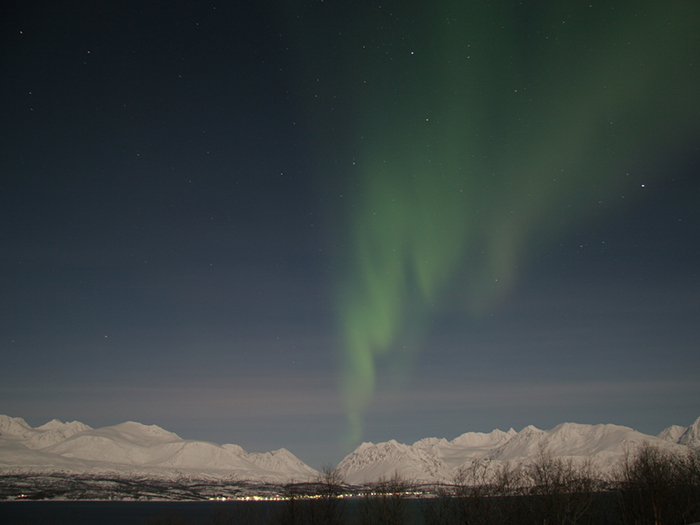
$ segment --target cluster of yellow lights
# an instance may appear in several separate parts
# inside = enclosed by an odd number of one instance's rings
[[[211,501],[288,501],[294,499],[302,499],[306,500],[319,499],[323,498],[324,496],[317,494],[305,495],[288,496],[256,496],[234,497],[217,496],[208,498]],[[346,498],[372,496],[396,496],[400,495],[409,496],[421,496],[425,494],[418,492],[371,492],[359,495],[347,494],[340,494],[333,496],[337,498]]]

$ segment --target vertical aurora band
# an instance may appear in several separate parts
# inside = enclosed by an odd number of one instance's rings
[[[490,6],[480,2],[442,1],[416,8],[399,3],[358,12],[335,58],[353,79],[337,92],[354,101],[351,111],[355,168],[346,183],[346,206],[337,277],[337,308],[343,347],[341,389],[350,425],[348,443],[361,439],[363,414],[374,399],[379,364],[399,375],[409,368],[426,319],[448,299],[458,298],[467,316],[490,310],[513,282],[519,261],[578,222],[604,215],[612,206],[613,197],[636,186],[635,172],[650,177],[664,155],[688,134],[698,116],[698,65],[687,66],[697,58],[699,9],[696,2],[626,2],[613,9],[576,2],[544,2],[529,6]]]

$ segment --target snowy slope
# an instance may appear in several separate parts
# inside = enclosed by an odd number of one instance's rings
[[[650,443],[669,450],[686,451],[688,446],[697,447],[700,443],[700,418],[693,426],[668,429],[658,437],[644,434],[628,427],[609,424],[605,425],[584,425],[572,423],[563,423],[550,430],[541,430],[529,425],[518,433],[512,429],[507,432],[496,430],[488,434],[476,433],[467,433],[451,441],[435,438],[422,439],[411,446],[392,441],[378,444],[364,443],[340,462],[338,469],[348,483],[359,484],[391,478],[395,474],[412,481],[428,483],[452,481],[460,468],[468,467],[476,461],[487,462],[494,468],[507,462],[511,465],[525,465],[534,461],[543,453],[555,458],[570,458],[575,461],[591,460],[594,466],[603,474],[610,473],[624,453],[635,450],[642,443]]]
[[[548,431],[539,430],[529,426],[506,443],[499,447],[490,454],[490,458],[505,461],[519,461],[523,458],[535,457],[543,450],[555,457],[568,457],[583,458],[603,456],[616,456],[623,453],[627,445],[634,447],[645,442],[664,444],[663,440],[656,437],[643,434],[628,427],[609,424],[589,425],[584,425],[572,423],[564,423]]]
[[[700,448],[700,417],[689,427],[684,427],[676,425],[667,428],[659,434],[659,438],[667,441],[691,447],[696,449]]]
[[[29,448],[38,449],[57,443],[66,439],[78,432],[92,430],[89,426],[76,421],[67,423],[63,423],[55,419],[35,429],[31,427],[21,418],[12,418],[4,415],[0,415],[0,436],[10,439],[20,439],[25,441],[25,443]]]
[[[282,448],[275,451],[262,453],[245,453],[243,457],[258,467],[268,471],[276,472],[281,471],[288,473],[288,479],[295,481],[300,481],[318,477],[318,472],[313,470],[286,449]]]
[[[44,471],[95,472],[107,471],[174,477],[183,476],[223,477],[254,481],[275,482],[297,481],[315,478],[318,474],[285,449],[262,454],[247,453],[237,445],[220,445],[202,441],[184,440],[175,434],[153,425],[149,426],[134,422],[128,422],[113,426],[93,429],[79,422],[65,423],[55,420],[33,429],[23,419],[0,416],[0,469]]]
[[[338,466],[338,471],[348,484],[360,484],[381,480],[388,480],[397,474],[404,479],[426,479],[443,478],[449,475],[450,469],[438,456],[419,447],[412,447],[392,440],[385,443],[376,444],[370,443],[363,443],[355,451],[344,458]]]
[[[661,432],[658,436],[661,439],[675,443],[678,443],[681,437],[688,429],[688,427],[684,427],[677,425],[672,425]]]
[[[451,471],[468,461],[482,458],[495,448],[505,443],[518,433],[511,428],[507,433],[500,430],[495,430],[488,434],[473,432],[465,433],[451,441],[445,439],[427,438],[414,443],[413,448],[420,449],[444,462]]]
[[[679,438],[678,443],[695,448],[700,448],[700,417],[691,426],[687,428],[686,432]]]

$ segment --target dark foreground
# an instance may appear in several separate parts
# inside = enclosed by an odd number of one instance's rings
[[[308,524],[315,523],[322,524],[343,523],[347,525],[388,523],[395,524],[420,525],[456,523],[461,511],[456,502],[454,508],[450,510],[446,502],[438,498],[420,499],[405,499],[382,503],[361,497],[350,497],[338,502],[338,506],[329,514],[321,501],[232,501],[218,502],[206,501],[190,502],[135,501],[0,501],[0,523],[7,525],[29,525],[40,524],[63,525],[119,525],[126,524],[159,525]],[[584,523],[617,524],[622,523],[615,515],[610,495],[600,494],[595,496],[599,503],[595,521],[573,521],[570,523]],[[543,523],[534,516],[529,519],[523,512],[516,523]],[[515,507],[511,501],[506,506],[501,502],[493,506],[493,510],[501,506],[512,511]],[[478,520],[474,523],[490,523]],[[498,514],[505,518],[501,509]]]
[[[123,525],[178,524],[183,525],[251,523],[269,523],[277,510],[275,502],[252,502],[168,501],[164,502],[154,501],[14,501],[0,503],[0,522],[4,525],[33,525],[37,524],[66,525]]]
[[[368,525],[372,524],[445,525],[460,523],[491,524],[541,524],[545,523],[572,524],[621,525],[629,523],[682,525],[692,523],[694,519],[677,515],[656,520],[653,513],[626,515],[620,495],[616,491],[591,494],[578,494],[576,501],[554,500],[545,496],[519,496],[499,498],[411,498],[395,496],[357,496],[335,500],[237,501],[0,501],[0,522],[4,525],[85,525],[89,524],[110,525],[232,525],[323,524]]]

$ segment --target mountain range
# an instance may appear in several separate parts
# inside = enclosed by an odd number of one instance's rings
[[[185,440],[173,433],[156,426],[131,422],[95,429],[79,422],[63,423],[55,419],[37,428],[30,427],[23,419],[0,415],[0,472],[44,472],[51,471],[93,473],[107,472],[119,474],[166,477],[209,477],[259,481],[269,483],[284,483],[294,480],[314,479],[319,473],[284,449],[263,453],[247,453],[241,446],[231,444],[219,445],[205,441]]]
[[[248,453],[239,446],[230,444],[219,445],[205,441],[187,440],[157,426],[131,422],[95,429],[77,421],[64,423],[56,419],[36,428],[29,426],[23,419],[0,415],[0,473],[47,472],[111,473],[172,478],[185,477],[202,477],[276,483],[313,480],[320,474],[285,449],[263,453]],[[393,440],[379,444],[363,443],[338,464],[337,471],[349,484],[357,485],[390,478],[395,475],[417,482],[430,483],[453,480],[457,472],[476,463],[497,467],[506,463],[513,466],[526,465],[545,452],[550,456],[590,461],[603,474],[610,471],[625,453],[633,452],[641,443],[648,443],[669,451],[682,452],[700,448],[700,418],[689,427],[671,426],[656,436],[646,435],[628,427],[609,424],[590,425],[563,423],[550,430],[541,430],[530,425],[519,432],[495,430],[489,433],[468,432],[452,440],[427,437],[409,446]]]
[[[494,469],[506,463],[513,467],[523,466],[533,462],[543,453],[552,458],[570,458],[574,461],[590,460],[594,468],[602,475],[610,474],[625,453],[634,453],[637,447],[645,443],[657,446],[664,450],[682,453],[692,448],[700,448],[700,418],[689,427],[671,426],[657,436],[646,435],[631,428],[612,424],[589,425],[570,423],[563,423],[550,430],[541,430],[529,425],[518,433],[511,428],[508,432],[497,430],[487,433],[470,432],[463,434],[451,441],[435,438],[425,438],[409,446],[393,440],[380,444],[364,443],[341,461],[337,469],[348,484],[361,484],[389,478],[397,474],[400,478],[424,483],[451,482],[459,471],[479,463],[487,469]]]

